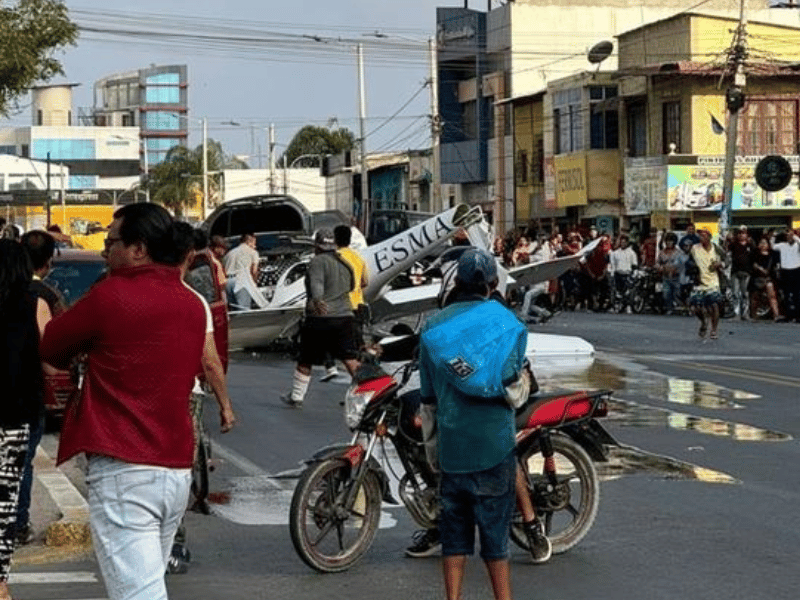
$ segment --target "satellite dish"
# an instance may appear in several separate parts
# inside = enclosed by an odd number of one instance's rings
[[[587,56],[588,61],[592,64],[599,64],[609,57],[613,50],[613,43],[609,41],[603,41],[596,44],[588,51]]]

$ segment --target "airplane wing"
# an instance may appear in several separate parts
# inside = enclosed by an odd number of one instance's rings
[[[263,347],[280,338],[290,336],[299,324],[304,312],[304,305],[287,308],[269,308],[249,310],[229,311],[229,343],[230,349],[238,349],[252,347]]]
[[[575,255],[557,258],[549,261],[518,266],[507,270],[510,276],[507,284],[508,288],[531,285],[557,278],[566,271],[578,265],[581,260],[595,250],[601,240],[597,239],[590,243]]]
[[[373,322],[378,322],[390,318],[397,318],[408,315],[417,314],[438,308],[437,297],[441,287],[440,282],[386,291],[383,295],[369,303]]]

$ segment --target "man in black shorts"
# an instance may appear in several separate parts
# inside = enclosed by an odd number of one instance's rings
[[[301,408],[309,384],[312,365],[322,365],[327,354],[341,361],[352,376],[358,365],[353,312],[349,296],[356,283],[352,269],[338,253],[333,233],[330,229],[322,228],[315,235],[315,255],[309,263],[305,281],[307,295],[306,314],[300,336],[300,351],[290,393],[280,397],[282,401],[292,407]]]

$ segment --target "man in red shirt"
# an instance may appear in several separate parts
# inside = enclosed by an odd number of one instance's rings
[[[80,399],[66,408],[58,454],[59,464],[82,451],[87,457],[88,499],[94,546],[110,600],[167,600],[164,574],[175,531],[185,509],[189,492],[194,440],[188,401],[195,375],[200,371],[206,332],[206,312],[198,296],[182,283],[178,265],[182,257],[174,241],[174,223],[167,211],[154,204],[131,204],[116,211],[105,243],[105,257],[110,270],[109,276],[94,286],[75,306],[47,325],[40,349],[43,360],[63,369],[76,354],[87,353],[88,367]]]

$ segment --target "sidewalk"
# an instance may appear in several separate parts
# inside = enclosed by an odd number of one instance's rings
[[[13,561],[16,566],[80,560],[93,556],[89,526],[89,513],[83,483],[83,474],[74,460],[66,463],[59,468],[55,466],[57,439],[55,435],[44,435],[34,460],[34,480],[30,513],[34,534],[34,541],[15,550]]]

